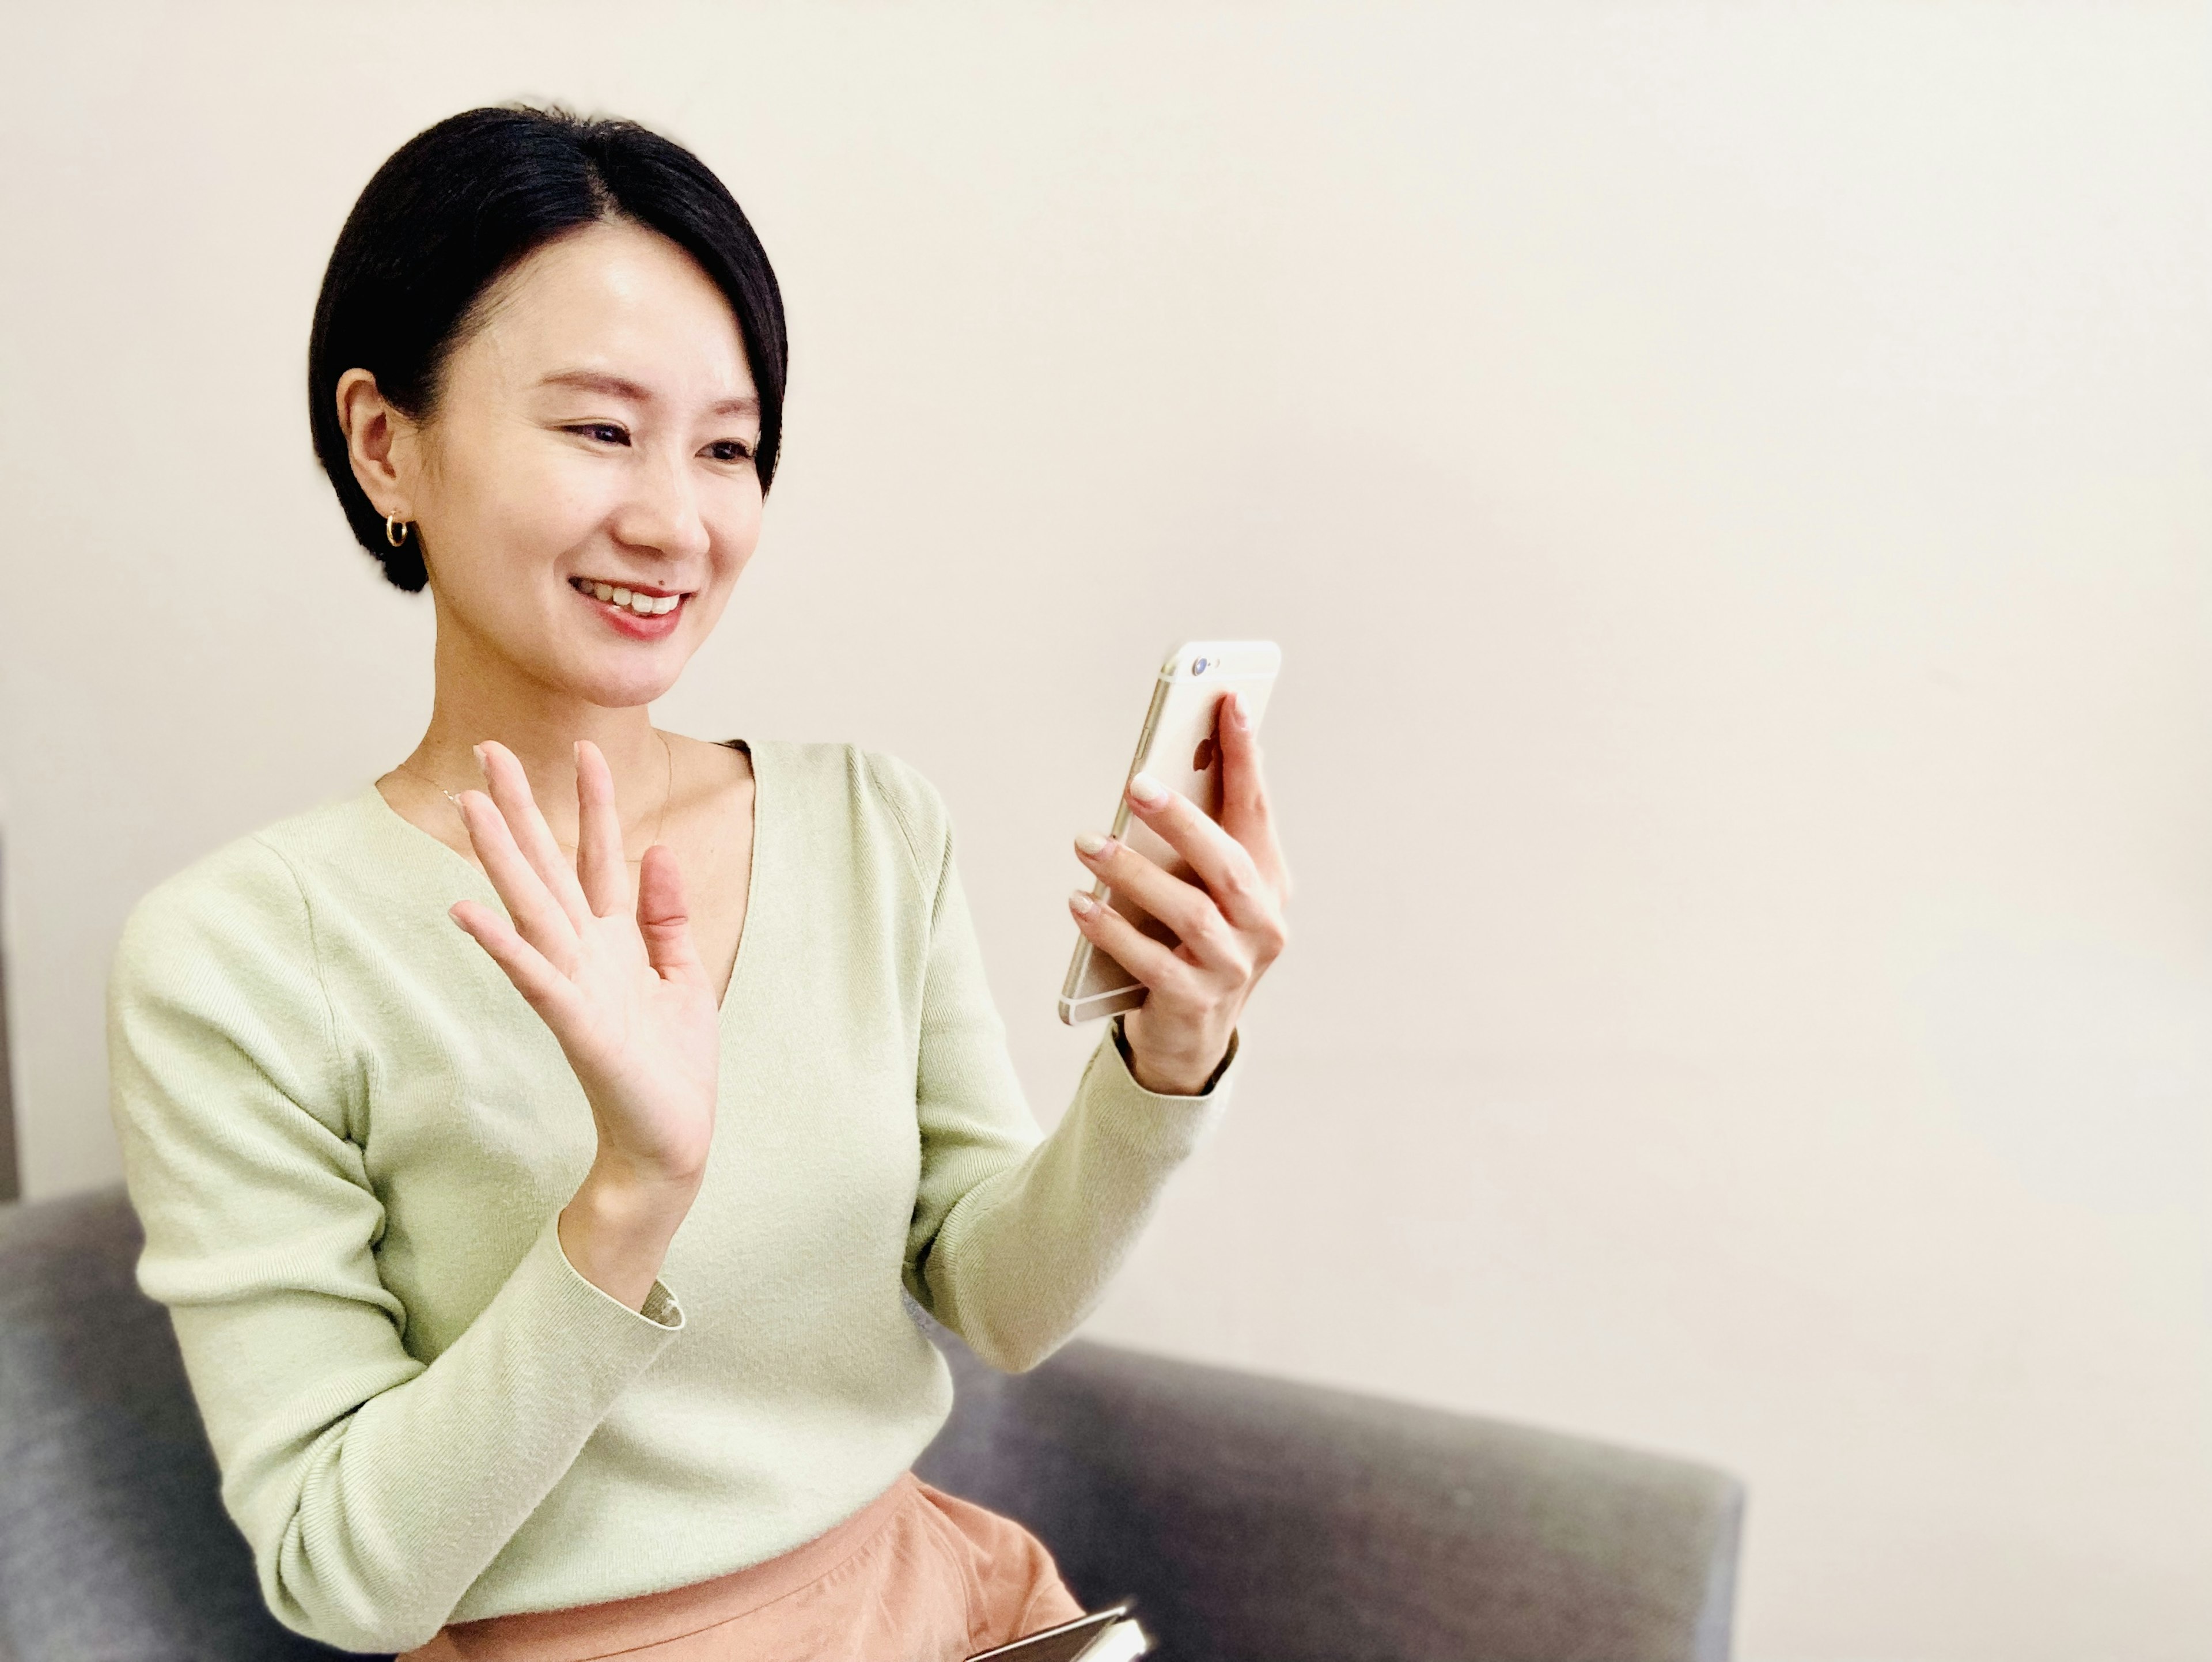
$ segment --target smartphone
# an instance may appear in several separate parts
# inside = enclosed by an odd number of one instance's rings
[[[967,1662],[1077,1662],[1097,1651],[1115,1650],[1125,1657],[1141,1656],[1147,1647],[1134,1623],[1128,1621],[1128,1606],[1125,1604],[1106,1610],[1085,1616],[1001,1647],[973,1654]],[[1122,1627],[1138,1634],[1135,1648],[1108,1643]]]
[[[1177,648],[1161,666],[1128,776],[1146,771],[1218,819],[1220,809],[1220,767],[1218,740],[1218,707],[1226,693],[1238,693],[1256,730],[1279,672],[1281,652],[1272,642],[1192,642]],[[1058,1004],[1061,1020],[1072,1026],[1135,1008],[1144,1001],[1146,989],[1113,959],[1079,936]],[[1190,868],[1164,840],[1132,816],[1125,789],[1117,806],[1110,832],[1177,876],[1189,878]],[[1170,945],[1176,937],[1127,897],[1115,894],[1101,882],[1091,892],[1151,936]]]

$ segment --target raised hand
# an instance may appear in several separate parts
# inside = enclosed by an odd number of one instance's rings
[[[1122,1019],[1139,1084],[1167,1095],[1199,1092],[1221,1062],[1253,987],[1288,943],[1283,914],[1291,883],[1273,825],[1255,737],[1242,701],[1232,694],[1221,700],[1216,723],[1223,770],[1221,819],[1218,824],[1190,801],[1141,774],[1129,781],[1131,810],[1188,862],[1197,881],[1180,878],[1117,839],[1087,835],[1076,842],[1079,857],[1115,892],[1126,894],[1175,934],[1177,944],[1170,947],[1142,933],[1114,909],[1079,891],[1069,901],[1079,930],[1148,989],[1145,1003]]]
[[[534,801],[521,764],[502,746],[489,741],[477,750],[489,793],[466,791],[457,799],[474,849],[509,915],[468,900],[452,908],[453,919],[495,961],[556,1037],[582,1087],[595,1121],[599,1149],[590,1174],[561,1217],[561,1243],[579,1273],[635,1308],[648,1294],[667,1244],[697,1190],[711,1141],[718,1090],[719,1028],[715,994],[691,942],[681,874],[673,854],[658,844],[646,851],[633,910],[611,773],[596,746],[576,746],[580,832],[578,855],[571,868]]]

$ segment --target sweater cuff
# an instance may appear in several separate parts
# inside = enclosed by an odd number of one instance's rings
[[[1086,1121],[1124,1142],[1139,1146],[1155,1157],[1176,1163],[1192,1152],[1222,1115],[1233,1079],[1237,1042],[1232,1036],[1229,1053],[1203,1095],[1170,1095],[1150,1091],[1136,1081],[1119,1038],[1117,1018],[1093,1054],[1078,1088],[1077,1099],[1087,1111]]]
[[[640,1311],[632,1309],[584,1277],[568,1259],[558,1239],[558,1211],[549,1220],[518,1271],[538,1269],[553,1312],[572,1331],[589,1340],[604,1334],[606,1343],[635,1345],[642,1341],[657,1352],[659,1342],[681,1331],[686,1323],[678,1299],[664,1283],[656,1278]]]

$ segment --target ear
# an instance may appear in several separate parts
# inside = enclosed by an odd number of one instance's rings
[[[372,373],[356,368],[341,375],[335,392],[339,423],[345,435],[353,475],[377,511],[403,521],[416,518],[412,499],[415,423],[383,396]]]

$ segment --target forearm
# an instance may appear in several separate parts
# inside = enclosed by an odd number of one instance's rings
[[[1143,1089],[1109,1040],[1095,1053],[1060,1126],[1019,1162],[976,1184],[950,1209],[924,1261],[922,1275],[930,1310],[993,1365],[1013,1372],[1032,1367],[1063,1343],[1095,1306],[1148,1220],[1169,1180],[1222,1111],[1225,1081],[1205,1096],[1164,1096]]]
[[[179,1311],[179,1328],[224,1467],[226,1501],[254,1549],[265,1598],[285,1624],[325,1641],[357,1650],[398,1650],[425,1641],[561,1477],[626,1386],[649,1366],[680,1328],[681,1314],[664,1292],[647,1298],[645,1315],[623,1308],[569,1268],[549,1227],[469,1330],[428,1366],[393,1384],[387,1357],[365,1355],[359,1368],[348,1369],[344,1335],[327,1336],[320,1358],[301,1358],[301,1390],[273,1393],[230,1378],[240,1357],[280,1366],[313,1338],[274,1307],[257,1317],[220,1307]],[[319,1419],[315,1402],[352,1387],[368,1393],[336,1419]],[[248,1409],[226,1404],[225,1396],[246,1397]]]

